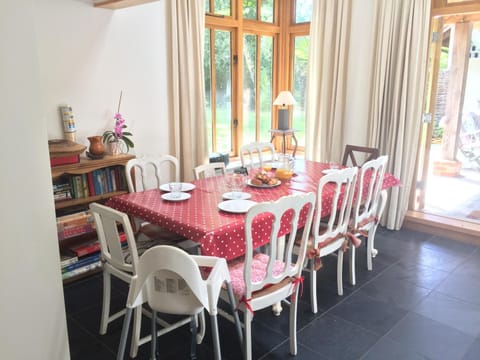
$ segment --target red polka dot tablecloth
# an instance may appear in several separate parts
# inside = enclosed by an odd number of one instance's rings
[[[218,204],[223,201],[222,194],[229,191],[225,175],[194,181],[195,187],[190,193],[191,197],[187,200],[175,202],[163,200],[161,196],[163,192],[157,189],[111,197],[106,205],[135,217],[157,224],[180,235],[200,243],[202,254],[221,257],[229,260],[243,255],[245,250],[244,240],[245,234],[244,222],[245,214],[228,213],[218,209]],[[322,170],[328,169],[328,164],[319,163],[310,161],[296,160],[295,165],[295,176],[288,182],[284,182],[279,186],[265,189],[247,186],[242,190],[251,194],[251,200],[256,202],[273,201],[283,196],[308,192],[315,192],[318,181],[322,175]],[[255,247],[263,245],[268,242],[270,228],[268,219],[259,219],[254,226],[255,233],[253,238]],[[400,185],[400,181],[391,175],[386,173],[384,181],[384,189]],[[327,189],[322,196],[322,204],[331,203],[332,192]],[[329,214],[331,210],[328,205],[322,209],[322,216]],[[280,231],[286,233],[286,226]]]

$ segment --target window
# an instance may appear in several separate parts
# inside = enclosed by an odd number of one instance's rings
[[[237,156],[241,145],[253,141],[270,141],[270,130],[276,126],[277,120],[276,108],[272,107],[273,101],[281,90],[291,90],[297,102],[291,116],[291,127],[297,130],[296,134],[299,141],[299,150],[304,146],[306,73],[308,61],[309,27],[312,5],[312,0],[205,0],[206,19],[204,68],[205,72],[206,105],[209,152],[226,152],[233,156]]]

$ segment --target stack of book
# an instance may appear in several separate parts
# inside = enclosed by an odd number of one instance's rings
[[[62,279],[64,280],[90,271],[101,267],[102,263],[100,257],[100,245],[98,240],[91,240],[91,241],[69,247],[69,254],[62,255]],[[126,245],[126,237],[124,233],[120,233],[120,241]]]
[[[53,184],[53,188],[54,198],[55,201],[67,200],[72,199],[71,188],[70,183],[66,182],[68,183],[63,183]]]
[[[93,217],[90,212],[87,210],[71,214],[62,216],[57,218],[57,228],[58,238],[60,241],[65,239],[95,231],[95,225]]]

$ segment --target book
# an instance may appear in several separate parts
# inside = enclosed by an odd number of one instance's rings
[[[75,198],[77,199],[84,198],[84,193],[83,188],[82,179],[81,175],[76,175],[74,176],[75,188],[76,195]]]
[[[62,268],[62,273],[70,271],[98,261],[100,260],[100,252],[99,252],[92,255],[88,256],[82,258],[77,260],[77,261]]]
[[[113,192],[117,191],[117,184],[115,172],[115,168],[109,168],[110,176],[112,184],[112,190]]]
[[[92,254],[101,250],[99,241],[97,240],[91,240],[93,241],[86,242],[82,244],[72,246],[72,247],[68,248],[79,257],[85,256],[89,254]],[[126,242],[126,236],[123,232],[120,235],[120,240],[122,243]]]
[[[79,155],[68,155],[70,156],[52,157],[50,159],[50,164],[52,167],[62,165],[72,164],[79,163],[80,159]]]
[[[81,179],[82,185],[83,196],[84,198],[88,198],[90,195],[88,188],[88,183],[87,176],[85,173],[81,175]]]
[[[78,261],[78,257],[74,255],[68,254],[61,254],[60,257],[60,264],[62,269],[77,262]]]
[[[107,168],[105,170],[105,176],[106,182],[105,180],[107,192],[112,192],[112,182],[111,177],[110,170],[111,169]]]
[[[90,196],[94,196],[97,195],[95,191],[94,181],[93,176],[93,172],[89,172],[87,175],[88,188],[89,190]]]
[[[88,210],[58,217],[57,218],[57,233],[59,240],[62,240],[94,231],[95,229],[95,223],[92,214]]]
[[[97,261],[83,266],[66,272],[62,273],[62,280],[65,280],[70,278],[87,272],[101,267],[103,263],[99,260]]]

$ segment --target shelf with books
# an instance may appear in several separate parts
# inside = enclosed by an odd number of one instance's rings
[[[96,237],[94,222],[88,210],[89,204],[93,202],[103,202],[113,196],[126,193],[128,189],[125,177],[125,164],[136,156],[127,154],[114,156],[107,155],[100,159],[91,160],[81,155],[79,163],[62,165],[51,167],[53,190],[57,220],[57,226],[59,246],[63,266],[62,275],[64,282],[70,282],[101,270],[99,259],[93,261],[92,254],[99,256],[100,249]],[[67,272],[65,267],[69,267]]]

